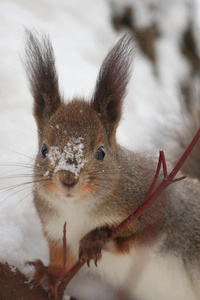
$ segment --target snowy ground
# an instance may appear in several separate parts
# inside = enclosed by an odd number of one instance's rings
[[[90,96],[94,86],[95,81],[101,62],[108,50],[119,37],[111,26],[110,19],[110,5],[108,0],[72,0],[66,1],[42,0],[29,1],[23,0],[0,0],[0,177],[0,261],[7,262],[21,268],[24,261],[39,258],[48,263],[48,251],[46,243],[42,235],[41,226],[32,203],[31,190],[31,168],[37,149],[37,137],[36,128],[32,114],[32,100],[28,90],[26,78],[20,57],[23,58],[24,44],[24,27],[47,32],[51,38],[54,48],[61,89],[64,93],[66,100],[71,98],[75,95]],[[178,47],[180,34],[186,27],[188,20],[188,14],[187,1],[170,1],[161,1],[160,7],[156,17],[159,21],[164,35],[157,41],[156,48],[159,62],[158,66],[159,80],[154,76],[152,64],[140,53],[136,49],[133,75],[124,109],[123,120],[118,131],[118,136],[121,143],[132,149],[154,152],[155,149],[149,138],[156,124],[166,122],[171,114],[175,115],[179,113],[177,84],[188,76],[189,70],[188,64],[180,54]],[[99,286],[101,293],[92,294],[93,289],[85,287],[85,282],[80,285],[78,293],[83,291],[88,299],[112,299],[112,292],[105,287]],[[143,7],[140,1],[128,0],[123,3],[136,3],[137,11],[137,22],[150,24],[153,18]],[[194,14],[194,20],[200,20],[199,7]],[[120,6],[123,1],[112,1]],[[148,0],[149,3],[158,3],[158,1]],[[200,28],[200,21],[197,25],[197,33]],[[23,182],[27,185],[17,186]]]

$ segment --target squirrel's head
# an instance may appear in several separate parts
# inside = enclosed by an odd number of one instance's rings
[[[106,187],[113,188],[119,176],[120,171],[116,154],[116,130],[120,120],[122,112],[122,103],[126,93],[126,89],[129,78],[132,59],[132,43],[133,39],[131,34],[124,35],[110,51],[104,60],[98,76],[96,86],[91,100],[87,102],[82,99],[76,98],[69,102],[65,103],[60,93],[58,85],[58,78],[55,66],[55,61],[52,46],[47,36],[39,37],[28,31],[26,33],[27,40],[26,55],[27,53],[26,68],[28,76],[31,90],[34,100],[34,116],[38,127],[39,149],[35,165],[35,181],[38,182],[38,189],[56,198],[73,198],[75,201],[95,195],[97,198],[106,194]]]

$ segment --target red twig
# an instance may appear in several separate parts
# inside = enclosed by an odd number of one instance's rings
[[[182,176],[178,178],[174,178],[180,170],[183,164],[186,160],[194,147],[198,141],[200,137],[200,129],[199,129],[191,142],[169,175],[168,175],[167,171],[167,167],[165,158],[164,153],[161,149],[160,153],[157,168],[153,181],[149,189],[146,194],[145,198],[142,205],[134,212],[128,217],[118,226],[116,228],[110,235],[107,242],[115,238],[135,219],[142,215],[148,208],[160,195],[169,185],[178,181],[182,180],[187,176]],[[59,295],[63,295],[64,290],[69,282],[85,263],[85,262],[81,261],[77,261],[75,264],[64,277],[61,285],[59,291]],[[164,178],[157,188],[152,192],[157,182],[159,175],[161,164],[163,166],[163,170]]]
[[[65,270],[67,263],[67,246],[66,231],[66,221],[63,228],[63,271]]]
[[[66,273],[67,259],[67,247],[66,230],[66,221],[63,227],[63,267],[60,274],[59,275],[59,276],[56,281],[55,286],[54,292],[55,296],[55,299],[58,300],[59,300],[58,291],[58,289],[63,280],[63,277],[64,279]]]
[[[81,268],[85,263],[85,261],[80,261],[78,260],[71,268],[64,277],[61,284],[59,288],[59,294],[60,298],[62,297],[65,290],[68,284],[71,280]]]
[[[163,167],[163,172],[164,178],[168,175],[167,168],[167,167],[164,151],[162,150],[160,150],[160,154]]]
[[[153,190],[158,179],[158,178],[160,171],[161,166],[163,157],[162,158],[161,152],[162,152],[164,151],[160,150],[158,163],[157,166],[157,167],[153,181],[148,190],[146,194],[145,199],[147,199],[151,194]]]

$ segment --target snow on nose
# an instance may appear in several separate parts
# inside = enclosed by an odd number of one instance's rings
[[[47,156],[50,160],[51,164],[54,168],[54,172],[61,171],[59,170],[64,170],[69,171],[75,174],[75,178],[77,178],[80,172],[80,171],[84,166],[87,160],[84,157],[83,148],[84,150],[84,145],[82,142],[84,139],[81,137],[77,138],[72,138],[68,141],[66,146],[64,146],[63,150],[56,146],[52,146]]]

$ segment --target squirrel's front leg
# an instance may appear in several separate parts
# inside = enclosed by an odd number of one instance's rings
[[[34,275],[33,282],[38,285],[42,284],[43,282],[47,282],[49,291],[53,293],[54,293],[54,289],[56,281],[58,278],[60,274],[63,269],[63,248],[62,244],[56,243],[49,240],[48,240],[50,255],[50,261],[48,266],[46,266],[39,260],[33,262],[29,262],[29,264],[34,265],[36,270]],[[69,269],[73,266],[76,261],[72,254],[69,245],[67,248],[67,263],[65,271],[65,273],[67,273]]]
[[[80,240],[79,253],[79,260],[81,261],[85,261],[89,267],[90,261],[90,260],[94,260],[95,265],[97,266],[97,261],[101,259],[102,254],[101,253],[102,249],[105,245],[107,241],[108,237],[111,232],[110,228],[106,228],[102,227],[104,228],[97,228],[93,230],[88,233]]]

